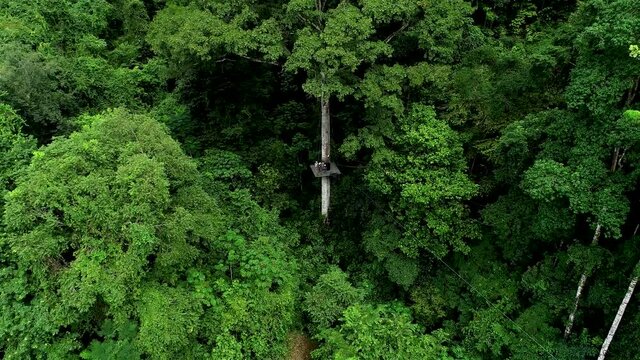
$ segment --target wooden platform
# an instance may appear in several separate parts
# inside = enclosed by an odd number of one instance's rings
[[[311,164],[310,167],[315,177],[325,177],[342,174],[341,173],[337,166],[333,163],[325,163],[328,164],[328,170],[323,169],[323,163],[319,162],[316,162],[316,164]]]

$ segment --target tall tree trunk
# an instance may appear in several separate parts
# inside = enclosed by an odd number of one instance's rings
[[[321,99],[321,160],[324,162],[330,162],[330,107],[329,96],[323,96]],[[331,177],[321,177],[321,214],[325,222],[328,222],[328,217],[330,202],[330,193]]]
[[[583,273],[578,284],[573,308],[569,316],[568,322],[565,328],[564,336],[566,339],[570,335],[575,318],[581,296],[585,285],[587,280],[587,275]],[[623,155],[620,154],[620,148],[616,147],[613,154],[611,163],[610,172],[612,173],[616,172],[617,169]],[[602,231],[601,224],[598,223],[596,227],[592,241],[591,246],[597,245]]]
[[[581,276],[576,293],[574,304],[573,308],[569,316],[569,320],[565,328],[564,337],[566,338],[570,335],[575,318],[576,313],[578,308],[580,298],[587,280],[587,276],[584,272]],[[592,241],[591,246],[595,246],[598,242],[600,237],[601,231],[601,225],[597,224]]]
[[[638,281],[638,277],[636,275],[631,281],[629,285],[628,289],[619,307],[617,313],[607,336],[603,343],[598,359],[599,360],[604,360],[609,347],[613,338],[622,319],[622,317],[633,293],[636,285]]]

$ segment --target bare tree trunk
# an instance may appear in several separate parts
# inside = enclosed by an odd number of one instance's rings
[[[573,308],[569,316],[568,322],[565,328],[564,334],[565,340],[570,335],[575,318],[579,303],[583,290],[587,280],[587,275],[583,273],[578,284]],[[623,155],[625,154],[620,155],[620,148],[616,147],[613,154],[612,159],[610,170],[613,174],[617,170],[619,161],[620,162]],[[596,227],[594,235],[592,241],[591,246],[597,245],[602,231],[601,224],[598,223]]]
[[[634,277],[631,281],[629,285],[628,289],[619,307],[617,313],[607,336],[603,343],[598,359],[599,360],[604,360],[609,347],[613,338],[622,319],[622,317],[633,293],[636,285],[638,281],[638,277]]]
[[[321,98],[321,160],[324,162],[330,162],[330,106],[329,97],[327,96]],[[331,181],[330,177],[321,177],[321,214],[325,222],[328,222],[328,217],[330,201],[330,189]]]
[[[569,320],[565,328],[564,337],[566,338],[570,335],[575,318],[575,315],[577,311],[580,298],[582,294],[587,279],[587,275],[583,273],[578,284],[573,308],[569,316]],[[600,237],[601,231],[601,225],[597,224],[592,241],[591,246],[595,246],[598,242]]]

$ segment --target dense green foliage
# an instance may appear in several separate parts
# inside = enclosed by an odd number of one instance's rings
[[[218,0],[7,0],[0,2],[0,344],[0,358],[13,359],[288,359],[300,353],[290,345],[293,334],[304,334],[312,359],[596,359],[631,277],[638,278],[640,191],[640,2],[636,0],[511,0],[349,0],[228,1]],[[333,158],[343,173],[333,181],[329,224],[319,219],[319,183],[307,166],[320,158],[320,100],[331,104]],[[640,338],[640,295],[633,296],[606,357],[613,359],[635,359]]]

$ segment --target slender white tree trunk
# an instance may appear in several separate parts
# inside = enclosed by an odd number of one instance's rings
[[[598,359],[599,360],[604,360],[609,347],[613,338],[622,319],[624,313],[634,291],[636,285],[638,281],[638,277],[634,277],[631,281],[629,285],[628,289],[619,307],[617,313],[607,336],[603,343]]]
[[[330,106],[329,97],[327,96],[321,98],[321,160],[324,162],[330,162]],[[331,181],[330,177],[321,177],[321,214],[325,221],[328,221],[328,217],[330,202],[330,189]]]
[[[587,275],[583,273],[578,284],[573,308],[569,316],[569,319],[564,332],[564,337],[566,338],[570,335],[575,318],[581,296],[587,280]],[[595,246],[598,242],[600,237],[601,231],[601,225],[597,224],[592,241],[591,246]]]
[[[587,275],[583,273],[578,284],[578,289],[577,289],[573,308],[569,316],[568,322],[565,328],[564,337],[566,338],[570,335],[575,318],[581,296],[585,285],[587,280]],[[624,150],[622,156],[620,153],[620,148],[616,147],[613,154],[611,163],[610,172],[614,174],[618,168],[619,163],[624,155]],[[601,234],[601,225],[597,224],[592,241],[591,246],[595,246],[598,242]]]

